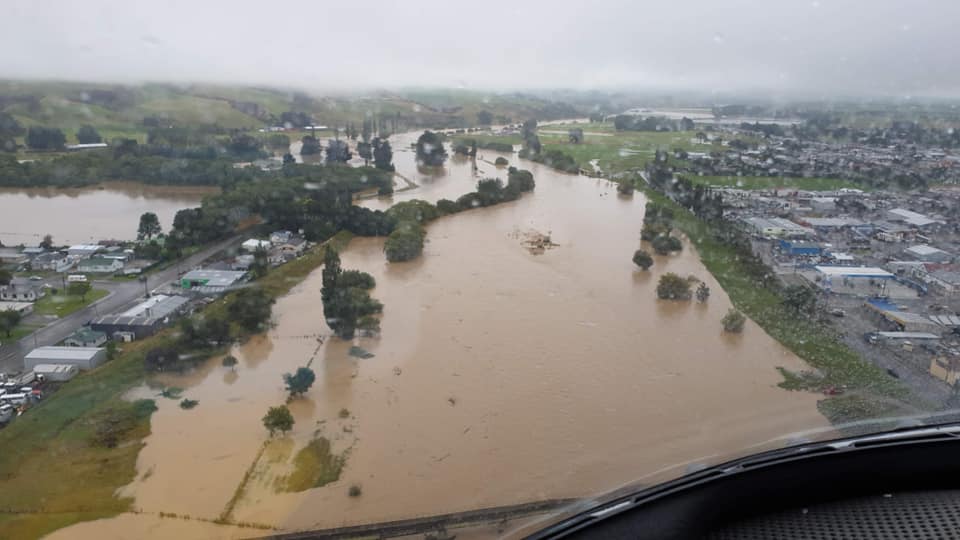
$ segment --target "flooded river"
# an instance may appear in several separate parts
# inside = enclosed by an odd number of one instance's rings
[[[53,188],[0,188],[0,241],[7,245],[37,245],[45,234],[51,234],[57,244],[93,242],[103,239],[135,239],[140,216],[145,212],[156,213],[165,232],[171,227],[174,216],[179,209],[199,206],[203,196],[220,191],[215,187],[193,186],[160,186],[131,182],[109,182],[97,186],[82,188],[59,189]]]
[[[681,254],[658,258],[650,272],[637,271],[630,259],[639,242],[645,198],[621,198],[607,181],[559,173],[533,163],[522,163],[536,176],[536,191],[510,203],[441,218],[430,225],[423,257],[408,263],[386,264],[382,239],[356,238],[342,254],[343,266],[372,273],[378,284],[371,294],[385,304],[380,338],[359,338],[354,342],[376,356],[362,360],[349,355],[350,343],[331,338],[322,316],[319,269],[274,306],[275,328],[232,351],[241,360],[235,371],[221,366],[219,357],[186,376],[165,376],[157,382],[186,388],[183,396],[200,402],[189,411],[143,387],[134,395],[156,397],[159,408],[138,461],[138,479],[122,490],[142,513],[82,524],[54,533],[55,538],[102,538],[136,529],[139,537],[202,537],[212,535],[210,522],[157,519],[160,511],[203,520],[217,519],[238,492],[230,519],[288,530],[375,522],[547,499],[598,495],[672,466],[671,476],[681,475],[687,462],[709,462],[759,448],[772,438],[827,424],[815,408],[816,395],[779,390],[776,366],[798,369],[804,364],[749,321],[742,336],[725,335],[719,324],[731,303],[687,242]],[[506,175],[490,163],[500,154],[485,151],[477,174],[469,160],[452,159],[441,173],[416,168],[407,136],[393,137],[397,171],[421,187],[361,203],[379,209],[401,200],[453,198],[473,189],[478,176]],[[297,493],[278,492],[298,450],[318,434],[327,438],[346,461],[339,481]],[[268,407],[285,402],[282,374],[309,363],[318,376],[312,390],[290,404],[296,423],[291,435],[270,442],[260,420]],[[707,304],[658,302],[654,290],[659,275],[668,271],[702,278],[713,291]],[[534,256],[522,244],[530,231],[549,234],[556,247]],[[227,537],[264,533],[223,528],[215,532]],[[352,485],[362,487],[361,497],[347,496]]]

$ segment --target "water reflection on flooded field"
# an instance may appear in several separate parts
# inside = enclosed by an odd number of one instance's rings
[[[376,356],[362,360],[349,355],[350,342],[317,338],[331,334],[322,320],[319,269],[275,305],[275,329],[234,349],[240,362],[234,373],[215,359],[188,376],[165,376],[161,383],[185,388],[184,397],[200,401],[194,410],[182,411],[175,400],[159,399],[150,437],[138,460],[138,480],[123,490],[144,513],[172,512],[209,520],[220,517],[243,483],[229,518],[236,521],[293,529],[382,521],[545,499],[596,495],[673,464],[733,453],[776,436],[826,424],[815,408],[816,396],[780,390],[775,366],[798,368],[802,363],[750,322],[740,336],[723,335],[719,322],[731,303],[688,244],[680,255],[658,258],[650,272],[637,271],[629,258],[638,246],[645,201],[640,194],[625,200],[606,181],[563,174],[526,162],[536,177],[537,190],[514,202],[442,218],[430,225],[424,255],[411,263],[386,264],[382,239],[358,238],[342,253],[343,267],[369,271],[378,281],[372,295],[385,304],[381,337],[357,339],[356,343]],[[440,177],[416,169],[408,138],[395,137],[397,171],[422,187],[362,203],[378,209],[409,198],[454,198],[473,189],[477,176],[506,175],[486,161],[475,175],[470,160],[451,160]],[[278,493],[296,452],[317,434],[327,438],[347,462],[339,481],[298,493]],[[281,375],[310,362],[318,377],[310,393],[290,405],[297,423],[289,439],[269,442],[260,420],[267,408],[286,399]],[[694,274],[714,291],[706,305],[656,301],[654,289],[660,273]],[[525,232],[547,233],[557,246],[535,256],[523,246]],[[96,536],[116,519],[70,528],[54,536]],[[347,496],[352,484],[363,488],[360,497]],[[490,163],[499,154],[481,151]]]

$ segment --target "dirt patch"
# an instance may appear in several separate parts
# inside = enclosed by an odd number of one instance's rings
[[[552,241],[550,231],[544,233],[534,230],[529,230],[525,231],[515,230],[511,236],[521,241],[521,245],[532,254],[537,255],[542,254],[547,250],[560,246]]]

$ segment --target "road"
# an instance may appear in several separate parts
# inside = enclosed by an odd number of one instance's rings
[[[61,341],[96,316],[117,312],[136,304],[144,298],[145,284],[139,281],[118,282],[114,281],[94,281],[92,286],[108,290],[109,294],[98,301],[63,318],[54,321],[17,342],[0,345],[0,372],[11,373],[22,371],[24,355],[37,346],[53,345]],[[243,240],[244,236],[234,236],[227,240],[207,247],[196,253],[167,268],[148,275],[146,290],[151,290],[161,285],[174,280],[182,273],[201,263],[219,251],[238,244]]]

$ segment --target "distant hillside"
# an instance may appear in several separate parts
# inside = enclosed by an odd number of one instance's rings
[[[528,118],[555,119],[583,115],[583,111],[567,104],[520,94],[493,94],[459,90],[383,92],[353,97],[312,95],[299,91],[254,87],[233,87],[209,85],[182,86],[158,84],[131,86],[98,83],[2,81],[0,85],[0,110],[9,113],[24,127],[36,125],[59,128],[66,134],[69,142],[75,142],[76,129],[85,124],[93,125],[107,141],[118,136],[145,140],[147,129],[145,123],[191,127],[215,125],[228,130],[254,131],[264,126],[280,124],[283,113],[304,113],[317,124],[342,126],[349,122],[359,125],[364,118],[373,116],[392,119],[403,129],[477,126],[484,118],[498,123],[518,122]]]

